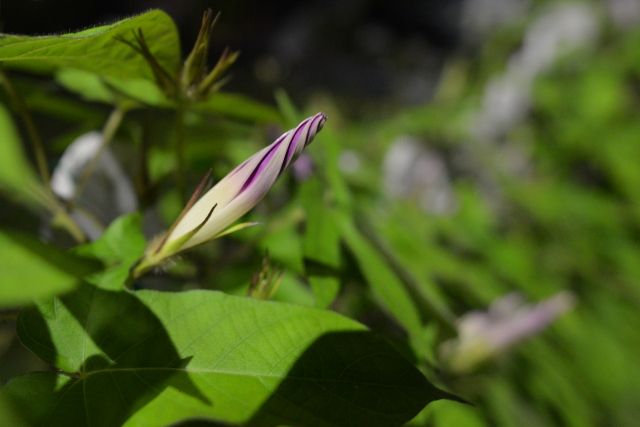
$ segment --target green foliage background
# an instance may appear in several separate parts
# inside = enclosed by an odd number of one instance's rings
[[[27,138],[14,105],[5,94],[0,112],[0,185],[3,199],[0,235],[0,307],[8,308],[0,338],[1,364],[0,424],[95,425],[163,425],[199,416],[224,423],[323,425],[544,426],[635,426],[640,415],[640,241],[640,142],[638,82],[640,78],[640,32],[608,30],[595,45],[562,58],[534,83],[531,111],[511,133],[528,155],[527,173],[511,173],[500,167],[499,145],[478,146],[467,132],[488,80],[503,67],[522,35],[519,31],[500,32],[478,57],[449,65],[448,89],[426,106],[371,110],[355,121],[328,95],[319,96],[301,110],[326,112],[330,121],[308,150],[315,164],[314,174],[302,183],[285,176],[249,217],[263,224],[190,251],[164,272],[145,276],[132,291],[123,288],[130,268],[145,250],[144,217],[134,213],[115,220],[98,241],[72,248],[61,231],[56,244],[38,239],[36,230],[54,209],[25,152]],[[151,50],[166,68],[177,72],[180,62],[178,37],[171,18],[156,10],[115,24],[59,37],[0,37],[0,60],[45,135],[46,149],[53,163],[76,136],[102,126],[112,108],[127,108],[115,142],[134,153],[147,149],[148,177],[131,170],[145,209],[155,207],[168,226],[183,206],[174,179],[175,104],[160,91],[144,59],[114,37],[127,37],[133,28],[142,28]],[[211,166],[218,178],[266,143],[271,124],[287,130],[306,116],[280,91],[272,107],[225,91],[191,105],[185,116],[186,178],[191,185]],[[575,293],[578,305],[543,334],[467,375],[448,374],[438,359],[438,344],[455,334],[455,318],[516,289],[535,302],[564,289]],[[472,153],[473,168],[452,173],[457,208],[450,216],[425,213],[414,199],[392,200],[383,190],[381,164],[390,145],[399,135],[412,135],[436,151]],[[285,272],[273,302],[246,298],[252,274],[259,270],[265,251]],[[339,169],[340,157],[347,149],[360,155],[361,167],[350,174]],[[473,406],[445,399],[424,405],[444,396],[432,383],[471,402]],[[17,363],[29,353],[17,350],[17,339],[39,358]],[[477,171],[492,181],[494,196],[489,197]]]

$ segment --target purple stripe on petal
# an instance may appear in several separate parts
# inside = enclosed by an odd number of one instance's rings
[[[297,138],[298,134],[311,119],[307,118],[301,123],[298,126],[295,130],[293,135],[287,147],[286,154],[278,174],[279,177],[291,160],[294,151],[297,144]]]
[[[278,177],[281,175],[285,168],[288,162],[288,159],[290,155],[290,150],[293,145],[294,138],[292,137],[287,147],[286,154],[282,162],[280,169],[278,173]]]
[[[305,147],[310,144],[313,139],[317,133],[323,126],[326,120],[326,116],[322,113],[317,113],[313,118],[311,123],[309,127],[309,131],[307,134],[307,138],[305,141]],[[312,128],[315,124],[315,129]]]
[[[279,171],[277,176],[278,178],[291,161],[299,142],[301,131],[306,130],[303,147],[309,144],[326,120],[324,113],[319,113],[314,116],[306,119],[295,128],[283,134],[276,140],[262,157],[243,184],[234,198],[240,195],[256,181],[258,177],[270,162],[282,142],[290,135],[292,136],[289,142]],[[231,173],[234,174],[243,168],[252,159],[248,159]]]
[[[260,173],[265,168],[269,161],[273,156],[286,134],[284,134],[276,141],[260,160],[245,182],[243,184],[236,197],[246,190],[255,180],[255,179]]]
[[[313,118],[313,119],[309,129],[309,132],[307,134],[307,138],[305,141],[305,147],[312,141],[315,136],[317,132],[317,126],[321,119],[321,116],[317,115]],[[314,125],[316,126],[314,129]]]
[[[307,124],[310,120],[310,118],[307,118],[299,125],[294,134],[287,150],[286,163],[288,164],[290,161],[293,154],[293,152],[298,144],[297,138],[300,131],[302,131]],[[294,147],[294,149],[293,150],[290,148]],[[308,136],[308,131],[307,134]]]

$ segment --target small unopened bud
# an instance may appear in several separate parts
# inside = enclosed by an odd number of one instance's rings
[[[267,253],[263,259],[261,269],[253,275],[248,292],[249,296],[259,299],[270,299],[278,289],[282,281],[283,273],[281,269],[274,267],[271,263],[270,257]]]

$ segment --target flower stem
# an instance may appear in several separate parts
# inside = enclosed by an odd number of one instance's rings
[[[60,203],[51,190],[50,183],[50,172],[47,164],[46,155],[43,142],[33,120],[33,118],[24,100],[16,90],[8,76],[0,66],[0,79],[19,116],[21,117],[30,140],[36,161],[36,166],[41,179],[43,181],[45,194],[43,195],[46,200],[45,206],[50,210],[53,215],[54,221],[57,225],[65,229],[79,244],[86,240],[84,233]]]
[[[100,158],[102,154],[106,149],[114,137],[123,120],[128,108],[122,105],[118,105],[110,114],[102,130],[102,140],[99,149],[81,174],[73,199],[77,200],[86,187],[90,178],[98,164]]]
[[[176,185],[181,198],[183,202],[186,202],[185,163],[185,143],[184,139],[185,135],[184,123],[185,117],[185,109],[184,105],[179,105],[176,110],[176,123],[175,127],[176,131],[175,152],[176,158]]]
[[[53,223],[66,230],[77,243],[83,243],[87,240],[85,235],[83,231],[65,209],[64,207],[59,204],[57,204],[53,213],[54,215]]]
[[[145,112],[143,117],[141,137],[140,139],[138,172],[136,179],[138,193],[143,207],[147,206],[151,197],[152,187],[149,172],[149,158],[150,136],[150,120],[151,120],[149,112]]]

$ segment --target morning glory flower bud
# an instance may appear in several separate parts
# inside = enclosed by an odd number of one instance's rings
[[[271,144],[250,157],[234,169],[201,197],[202,183],[183,212],[161,241],[151,245],[144,258],[134,271],[134,276],[138,276],[167,257],[181,251],[244,227],[244,223],[228,228],[236,221],[256,205],[265,195],[282,173],[313,139],[323,126],[326,120],[325,114],[318,113],[301,122],[298,126],[284,133]]]

